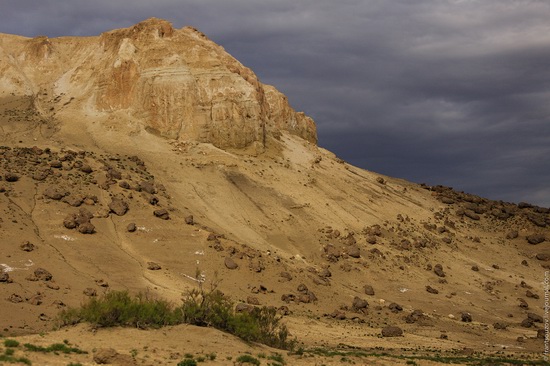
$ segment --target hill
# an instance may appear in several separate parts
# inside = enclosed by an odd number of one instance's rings
[[[117,289],[145,293],[177,303],[197,282],[212,283],[239,304],[274,306],[309,357],[294,354],[291,364],[307,364],[341,362],[313,349],[340,350],[344,358],[362,359],[349,351],[388,353],[392,355],[449,355],[530,359],[540,358],[544,349],[544,281],[550,262],[549,237],[550,209],[523,203],[496,202],[447,187],[419,185],[356,168],[316,145],[315,125],[312,119],[292,109],[284,95],[259,81],[255,74],[194,28],[173,29],[167,21],[152,18],[132,27],[104,33],[97,37],[30,38],[0,34],[0,197],[1,219],[0,330],[3,335],[46,345],[66,339],[89,351],[101,347],[83,326],[52,331],[60,311]],[[218,352],[217,362],[225,363],[238,352],[265,352],[214,330],[181,326],[165,330],[172,340],[158,344],[159,331],[98,330],[107,345],[127,355],[136,347],[127,337],[140,341],[135,361],[142,364],[177,364],[186,352]],[[381,329],[391,325],[403,330],[402,336],[392,337]],[[92,355],[73,355],[78,362],[91,362]],[[389,356],[378,361],[389,364],[400,361]],[[154,343],[157,351],[153,358],[148,350]],[[55,357],[35,362],[60,362]]]

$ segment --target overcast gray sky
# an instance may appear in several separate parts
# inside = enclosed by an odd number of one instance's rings
[[[291,104],[314,118],[318,126],[319,144],[352,164],[377,172],[421,183],[442,184],[489,198],[513,202],[525,201],[550,207],[550,0],[338,0],[178,0],[0,0],[0,32],[30,36],[93,35],[116,28],[126,27],[153,16],[169,20],[178,28],[188,25],[196,27],[257,73],[262,82],[274,85],[289,97]]]

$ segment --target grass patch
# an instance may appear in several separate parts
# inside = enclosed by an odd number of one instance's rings
[[[461,364],[481,366],[509,365],[549,365],[548,361],[538,360],[525,360],[506,358],[482,357],[460,356],[444,356],[440,355],[430,356],[417,356],[397,355],[386,353],[370,353],[357,350],[347,351],[322,348],[312,348],[314,349],[301,350],[300,356],[306,353],[326,357],[341,357],[341,362],[350,362],[349,357],[365,358],[374,357],[384,357],[405,360],[407,364],[413,365],[417,364],[416,361],[433,361],[442,364]]]
[[[18,358],[11,355],[3,354],[1,355],[0,356],[0,362],[15,363],[22,363],[27,365],[31,365],[32,363],[30,360],[24,357],[20,357]]]
[[[266,357],[269,359],[267,360],[272,360],[280,364],[285,365],[286,363],[282,355],[278,353],[276,353]]]
[[[68,354],[72,353],[81,354],[87,354],[88,352],[81,350],[77,348],[67,346],[66,344],[60,343],[53,344],[47,347],[43,347],[27,343],[23,345],[28,351],[46,353],[63,353]]]

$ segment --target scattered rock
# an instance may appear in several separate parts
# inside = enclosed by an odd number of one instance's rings
[[[35,294],[28,299],[27,302],[32,305],[37,306],[41,305],[43,302],[43,296],[40,294]]]
[[[10,283],[11,281],[9,274],[5,272],[0,272],[0,282],[5,283]]]
[[[462,312],[461,315],[461,321],[464,322],[472,322],[472,317],[470,313],[468,312]]]
[[[538,299],[539,299],[539,295],[529,290],[527,290],[525,296],[529,298]]]
[[[348,255],[353,258],[360,258],[361,254],[360,253],[360,249],[359,247],[355,245],[352,245],[348,247],[347,252]]]
[[[299,294],[296,298],[296,301],[299,303],[311,303],[317,301],[317,297],[316,296],[313,292],[309,291],[305,292],[307,293],[303,293]]]
[[[282,305],[277,310],[278,314],[282,316],[290,315],[291,313],[290,308],[289,310],[288,306]]]
[[[249,268],[251,271],[259,273],[265,269],[265,267],[262,260],[261,260],[257,258],[253,258],[249,260]]]
[[[150,270],[159,270],[163,268],[158,264],[154,262],[147,262],[147,269]]]
[[[119,198],[113,198],[109,205],[110,212],[112,212],[119,216],[122,216],[126,214],[129,209],[129,207],[128,203],[123,200]]]
[[[63,167],[62,162],[58,160],[55,160],[51,161],[49,165],[50,165],[50,167],[54,168],[59,169]]]
[[[402,306],[396,303],[389,303],[391,304],[387,307],[389,308],[391,312],[396,313],[397,313],[403,310]]]
[[[439,292],[438,290],[428,285],[427,287],[426,285],[426,291],[429,293],[434,294],[438,294]]]
[[[377,243],[377,239],[376,236],[372,235],[367,235],[366,238],[366,242],[370,244],[375,244]]]
[[[11,172],[6,172],[4,178],[7,182],[17,182],[20,178],[20,176],[16,174]]]
[[[521,298],[518,299],[519,303],[519,307],[524,309],[528,309],[529,307],[528,303],[523,299]]]
[[[43,181],[51,174],[51,170],[49,169],[41,169],[36,171],[35,171],[32,176],[33,179],[39,181]]]
[[[123,180],[121,180],[120,182],[119,180],[118,186],[124,189],[129,189],[131,188],[129,183],[127,181]]]
[[[534,324],[533,320],[529,318],[525,318],[520,324],[521,326],[525,328],[529,328],[533,326]]]
[[[91,223],[89,221],[78,226],[78,231],[83,234],[91,234],[95,233],[95,226]]]
[[[61,287],[52,281],[50,281],[46,283],[46,287],[48,287],[50,289],[55,290],[59,290],[60,288]]]
[[[327,268],[324,268],[318,273],[319,277],[324,278],[330,278],[332,275],[331,271]]]
[[[424,317],[424,313],[422,310],[416,309],[405,318],[406,323],[412,324],[410,323],[416,323],[416,322]]]
[[[358,310],[367,309],[369,304],[368,304],[367,300],[362,299],[356,296],[355,296],[352,302],[352,305],[353,309]]]
[[[403,330],[400,328],[396,326],[387,326],[382,329],[381,333],[383,337],[398,337],[403,336]]]
[[[545,241],[546,239],[544,235],[540,234],[533,234],[526,237],[526,239],[529,244],[533,244],[534,245],[539,244]]]
[[[251,305],[260,305],[260,302],[258,298],[254,296],[248,296],[247,299],[247,303]]]
[[[539,253],[536,255],[536,259],[542,261],[550,261],[550,254],[546,253]]]
[[[20,249],[26,252],[31,252],[36,249],[36,246],[28,241],[26,241],[20,245]]]
[[[251,313],[254,309],[255,308],[251,305],[243,303],[238,303],[235,307],[235,311],[238,313],[246,312]]]
[[[189,225],[193,225],[194,224],[194,220],[193,215],[189,215],[185,217],[185,223]]]
[[[53,276],[50,272],[43,268],[37,268],[33,273],[26,278],[27,280],[32,281],[40,281],[38,280],[44,281],[48,281],[52,280]]]
[[[137,228],[136,224],[132,222],[127,225],[127,231],[130,232],[134,232],[138,229]]]
[[[13,303],[20,303],[24,301],[24,300],[20,295],[16,294],[12,294],[6,299],[9,301]]]
[[[107,283],[106,281],[102,279],[99,279],[95,281],[98,286],[106,288],[107,287],[109,287],[108,281]]]
[[[372,286],[370,285],[365,285],[364,287],[364,291],[366,295],[373,296],[375,295],[375,292]]]
[[[154,206],[157,205],[159,201],[158,197],[157,197],[153,195],[151,195],[148,200],[149,204]]]
[[[434,267],[434,272],[437,276],[441,277],[445,277],[446,276],[443,270],[443,268],[441,264],[436,264]]]
[[[299,284],[297,288],[297,291],[302,293],[306,293],[310,290],[308,288],[305,284],[301,283],[303,284]]]
[[[471,270],[477,272],[479,271],[479,267],[477,265],[473,265],[471,268]]]
[[[507,324],[501,322],[497,322],[493,324],[493,328],[497,330],[506,330],[508,326]]]
[[[333,311],[329,316],[337,320],[345,320],[346,318],[346,316],[344,312],[340,310],[336,309],[338,310]]]
[[[226,257],[224,261],[225,267],[231,270],[237,269],[238,268],[238,264],[230,257]]]
[[[73,207],[77,207],[81,206],[84,201],[85,198],[83,196],[79,195],[66,195],[60,200],[63,202],[68,204]]]
[[[464,216],[465,216],[475,221],[476,221],[480,220],[480,216],[473,211],[471,210],[465,210],[464,212]]]
[[[516,239],[519,235],[518,231],[516,230],[512,231],[511,231],[506,234],[506,238],[511,240],[512,239]]]
[[[296,296],[293,294],[285,294],[281,295],[281,300],[287,303],[291,302],[296,300]]]
[[[155,216],[164,220],[169,220],[170,218],[168,211],[165,209],[158,209],[160,210],[156,210],[153,212],[154,216]]]
[[[83,291],[84,295],[92,297],[97,296],[97,291],[95,289],[91,288],[87,288]]]
[[[83,164],[80,168],[79,170],[84,173],[89,174],[93,172],[93,170],[90,165],[86,164]]]
[[[111,348],[102,348],[100,349],[99,349],[95,352],[93,357],[93,361],[98,364],[110,364],[114,362],[118,355],[117,351]]]
[[[47,187],[43,193],[43,196],[50,199],[55,200],[60,200],[68,194],[69,193],[56,187],[50,186],[48,187]]]
[[[292,276],[289,272],[281,272],[280,275],[282,281],[291,281],[293,277]]]
[[[150,194],[156,194],[157,192],[157,190],[151,182],[146,181],[142,181],[139,185],[139,190],[143,191]]]
[[[534,313],[528,313],[527,315],[529,320],[530,318],[533,322],[538,323],[543,323],[544,320],[543,317]]]

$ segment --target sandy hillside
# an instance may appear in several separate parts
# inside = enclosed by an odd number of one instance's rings
[[[166,22],[154,18],[134,26],[86,38],[32,39],[0,34],[0,210],[0,334],[18,341],[13,357],[26,357],[36,364],[95,364],[94,357],[103,348],[115,349],[108,361],[121,364],[178,364],[188,353],[205,359],[205,364],[232,364],[247,351],[265,365],[279,361],[268,357],[280,353],[288,365],[340,364],[348,360],[361,364],[437,364],[436,355],[465,359],[489,357],[530,360],[541,359],[544,346],[544,278],[550,264],[550,209],[523,203],[496,202],[445,187],[419,185],[356,168],[316,145],[315,125],[310,118],[293,110],[286,98],[198,31],[190,28],[174,29]],[[208,285],[213,282],[236,303],[276,307],[302,351],[298,355],[247,343],[214,329],[183,325],[153,330],[123,329],[96,329],[86,324],[54,330],[59,312],[110,291],[121,290],[161,297],[177,305],[188,291],[197,287],[197,270]],[[61,355],[28,351],[23,343],[45,346],[62,342],[89,353]],[[400,328],[402,336],[390,337],[381,331],[389,325]],[[10,348],[0,343],[0,353]]]

